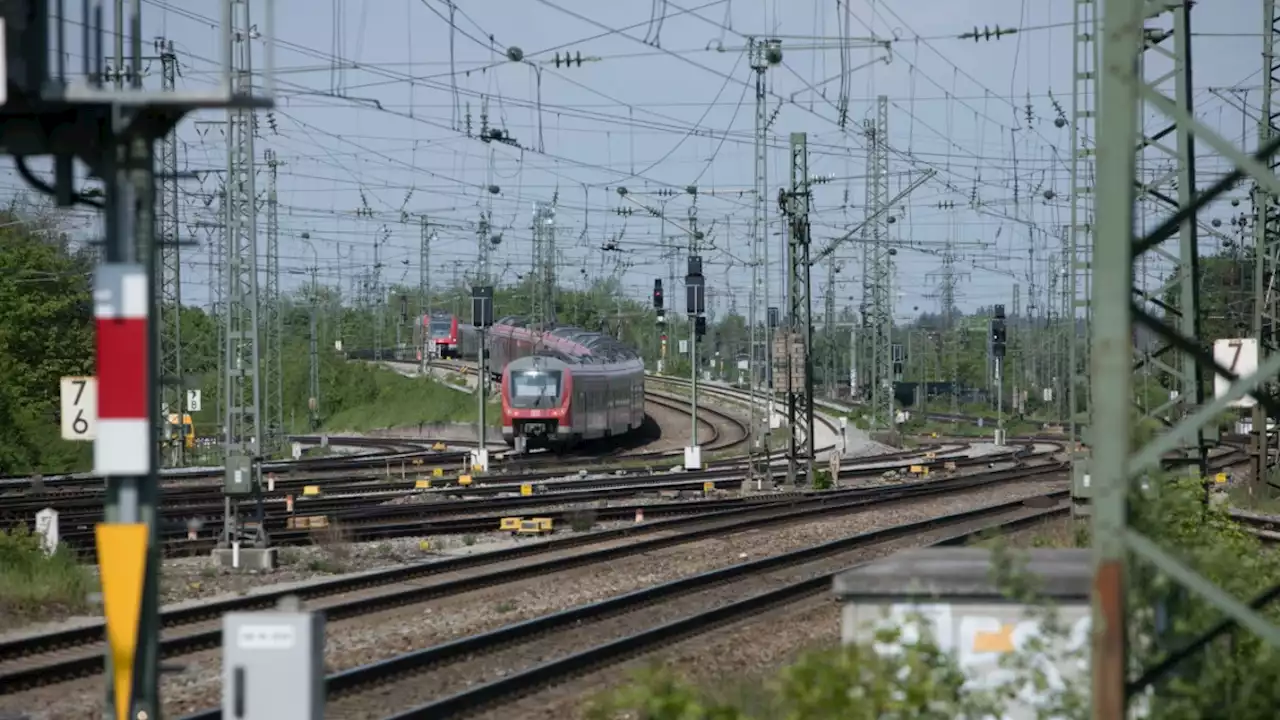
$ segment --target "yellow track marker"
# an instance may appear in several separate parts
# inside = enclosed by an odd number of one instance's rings
[[[104,524],[96,524],[96,541],[100,570],[105,620],[114,673],[114,699],[117,720],[126,720],[130,715],[134,674],[134,663],[137,646],[147,557],[148,529],[145,524]]]

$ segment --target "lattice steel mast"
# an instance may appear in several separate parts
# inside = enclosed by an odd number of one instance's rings
[[[263,401],[265,438],[263,454],[276,454],[282,449],[284,440],[283,363],[283,320],[281,303],[278,201],[278,167],[283,164],[273,150],[267,149],[264,154],[268,172],[266,248],[265,291],[262,296],[260,315],[263,346]]]
[[[750,427],[750,452],[753,460],[768,440],[772,405],[772,345],[767,328],[762,336],[761,325],[767,326],[767,310],[769,299],[767,202],[768,192],[767,134],[769,123],[767,112],[767,69],[781,60],[780,42],[776,40],[760,41],[751,37],[748,48],[750,66],[755,76],[754,195],[752,228],[751,287],[748,322],[750,329],[749,351]],[[764,406],[763,429],[758,412],[757,389],[762,384],[768,389]],[[764,372],[760,370],[762,357],[764,361]]]
[[[1185,123],[1163,119],[1153,132],[1143,134],[1137,147],[1148,150],[1157,172],[1150,177],[1135,176],[1139,202],[1149,200],[1149,206],[1164,207],[1175,213],[1194,204],[1196,191],[1195,157],[1192,129]],[[1150,313],[1176,317],[1176,326],[1187,337],[1199,337],[1199,261],[1197,225],[1186,221],[1178,227],[1177,242],[1157,245],[1150,249],[1173,270],[1170,277],[1152,291],[1137,285],[1135,294]],[[1180,108],[1193,113],[1189,11],[1185,3],[1172,11],[1172,31],[1147,29],[1139,67],[1148,85],[1171,94]],[[1165,341],[1156,349],[1135,348],[1138,374],[1151,371],[1155,381],[1177,390],[1168,399],[1146,410],[1145,415],[1167,427],[1203,403],[1204,390],[1199,367],[1192,358]],[[1196,466],[1203,477],[1207,472],[1207,450],[1202,433],[1196,432],[1184,446],[1186,462]],[[1161,117],[1157,104],[1148,100],[1142,116]],[[1170,308],[1165,296],[1176,293],[1176,308]]]
[[[263,453],[260,323],[254,128],[256,114],[252,109],[235,108],[228,110],[227,131],[225,275],[227,282],[224,322],[225,464],[227,477],[226,490],[229,496],[241,497],[255,493],[259,487],[254,459]],[[253,28],[249,0],[228,0],[231,20],[228,55],[231,60],[231,80],[233,92],[247,95],[252,93],[252,39],[256,32]],[[229,497],[222,544],[241,540],[234,504]]]
[[[1280,270],[1280,194],[1268,188],[1262,183],[1255,183],[1252,189],[1254,252],[1253,285],[1254,297],[1253,332],[1258,341],[1259,362],[1263,362],[1277,351],[1277,322],[1280,317],[1276,291],[1277,275]],[[1280,47],[1280,20],[1274,0],[1263,0],[1262,94],[1257,134],[1257,147],[1264,147],[1280,135],[1275,119],[1280,111],[1280,102],[1274,95],[1280,91],[1276,54]],[[1254,439],[1253,481],[1255,494],[1265,492],[1268,479],[1268,418],[1261,405],[1255,405],[1252,417],[1252,428]],[[1273,158],[1267,162],[1269,169],[1274,173],[1278,162]]]
[[[1094,212],[1095,150],[1088,143],[1096,137],[1097,85],[1099,68],[1098,21],[1098,0],[1079,0],[1073,4],[1073,92],[1071,118],[1071,192],[1067,270],[1067,291],[1072,301],[1065,319],[1069,325],[1068,404],[1073,467],[1073,497],[1080,501],[1087,500],[1090,495],[1089,451],[1084,446],[1090,443],[1092,411],[1089,375],[1092,313],[1091,294]],[[1084,506],[1077,502],[1077,510]]]
[[[824,371],[823,375],[825,394],[830,398],[836,398],[836,359],[838,351],[838,342],[836,336],[836,287],[837,265],[836,257],[832,255],[826,260],[826,279],[823,296],[823,333]]]
[[[555,321],[554,291],[555,279],[555,208],[550,202],[537,201],[534,206],[533,219],[533,253],[530,278],[531,300],[531,321],[548,326]]]
[[[157,330],[159,336],[160,376],[162,384],[160,426],[163,430],[160,435],[169,446],[169,464],[180,467],[184,462],[185,446],[182,433],[168,423],[167,414],[178,414],[181,429],[181,416],[187,410],[183,381],[181,316],[181,261],[180,252],[178,166],[177,157],[178,145],[176,127],[161,138],[158,149],[159,172],[157,194],[157,234],[159,261],[159,300]],[[162,92],[176,91],[177,59],[172,42],[159,37],[154,43],[161,60]]]
[[[434,238],[434,234],[426,217],[421,217],[420,223],[419,271],[418,292],[419,297],[418,310],[418,317],[415,322],[417,338],[417,347],[422,368],[425,369],[428,357],[429,329],[424,322],[424,318],[429,318],[432,310],[431,259],[431,245]]]
[[[780,203],[790,222],[788,250],[788,331],[785,347],[788,354],[787,403],[788,424],[790,431],[787,483],[793,486],[803,477],[806,483],[812,483],[813,459],[813,381],[810,246],[809,212],[811,201],[810,180],[808,174],[807,137],[805,133],[792,133],[790,137],[791,165],[790,192],[784,195]]]
[[[1237,180],[1230,175],[1195,194],[1179,210],[1166,212],[1145,236],[1135,238],[1135,182],[1143,138],[1137,133],[1143,101],[1231,162],[1244,175],[1273,192],[1280,191],[1280,180],[1269,166],[1280,141],[1274,137],[1252,157],[1200,121],[1190,112],[1190,73],[1183,72],[1171,98],[1139,74],[1140,61],[1150,42],[1143,26],[1151,4],[1141,0],[1108,0],[1105,6],[1103,52],[1099,78],[1097,237],[1094,247],[1094,306],[1107,309],[1092,317],[1092,421],[1093,539],[1097,561],[1094,582],[1093,717],[1126,718],[1129,699],[1168,674],[1154,671],[1131,683],[1128,643],[1135,635],[1126,603],[1126,565],[1132,561],[1149,563],[1170,579],[1217,607],[1229,618],[1188,645],[1192,648],[1208,646],[1227,632],[1250,631],[1274,647],[1280,647],[1280,628],[1255,608],[1265,605],[1275,588],[1247,602],[1237,598],[1129,525],[1128,503],[1133,479],[1160,471],[1163,456],[1192,442],[1233,402],[1254,393],[1272,417],[1280,411],[1280,401],[1257,388],[1280,371],[1280,354],[1272,354],[1252,375],[1232,381],[1228,389],[1146,443],[1136,442],[1131,415],[1133,393],[1132,340],[1136,322],[1178,346],[1196,348],[1196,363],[1227,375],[1184,329],[1193,326],[1185,317],[1179,320],[1182,330],[1133,302],[1134,267],[1146,253],[1196,220],[1196,210],[1220,197]],[[1175,62],[1190,65],[1188,37],[1188,9],[1183,4],[1174,8]],[[1178,146],[1190,145],[1189,134]]]
[[[870,218],[865,227],[864,242],[868,252],[866,285],[870,295],[868,331],[870,335],[872,401],[871,410],[871,427],[890,431],[894,429],[894,414],[892,346],[893,308],[892,288],[893,264],[888,240],[888,96],[878,96],[875,118],[864,122],[868,154],[866,204]]]

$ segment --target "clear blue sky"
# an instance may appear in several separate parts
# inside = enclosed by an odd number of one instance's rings
[[[897,254],[898,315],[934,309],[939,253],[949,237],[959,253],[961,307],[1011,302],[1012,284],[1030,285],[1029,248],[1036,252],[1034,275],[1042,291],[1068,215],[1069,128],[1056,128],[1054,100],[1071,112],[1072,0],[778,2],[774,0],[658,0],[626,3],[579,0],[456,0],[452,10],[447,0],[279,0],[276,4],[278,107],[260,117],[259,157],[269,148],[280,158],[281,252],[286,288],[298,285],[316,253],[325,281],[346,281],[373,262],[374,239],[385,230],[384,281],[417,284],[418,216],[426,216],[438,232],[431,269],[438,283],[474,269],[477,219],[488,205],[503,240],[492,262],[509,282],[529,267],[533,203],[557,201],[559,272],[565,285],[618,274],[631,295],[646,296],[654,278],[671,274],[666,244],[683,246],[688,185],[698,185],[697,216],[714,247],[704,253],[720,311],[733,300],[746,315],[749,279],[754,107],[745,37],[782,36],[784,63],[770,71],[769,194],[772,304],[781,304],[783,239],[777,233],[776,192],[789,178],[787,134],[809,132],[811,174],[832,179],[815,190],[813,226],[818,248],[863,216],[864,141],[857,129],[880,93],[890,97],[891,196],[928,168],[938,173],[893,210],[895,241],[913,246]],[[1195,72],[1197,114],[1224,135],[1252,146],[1255,125],[1230,103],[1245,103],[1255,115],[1260,93],[1260,0],[1240,0],[1196,9]],[[144,36],[173,39],[180,57],[182,88],[206,87],[216,73],[219,2],[144,1]],[[181,126],[180,168],[214,171],[225,167],[225,145],[218,125],[226,113],[204,112]],[[183,181],[183,226],[213,217],[204,204],[219,178]],[[839,252],[838,305],[857,304],[860,248],[852,243]],[[208,257],[203,247],[188,250],[183,296],[192,303],[208,298]],[[855,47],[847,52],[848,126],[839,125],[841,37],[893,39],[889,50]],[[520,148],[486,144],[462,131],[468,111],[476,131],[486,101],[490,124],[507,130]],[[1200,182],[1209,185],[1226,165],[1201,146]],[[997,41],[957,39],[975,27],[1022,29]],[[556,68],[556,50],[583,55],[582,66]],[[644,209],[664,206],[672,221],[664,225]],[[503,59],[512,45],[522,49],[525,63]],[[1203,217],[1227,219],[1233,210],[1224,204]],[[152,63],[146,83],[159,87],[159,64]],[[253,47],[258,63],[266,57],[260,42]],[[373,218],[355,216],[365,201]],[[624,252],[600,251],[611,240]],[[815,271],[817,293],[826,273]],[[206,243],[203,229],[188,235]]]

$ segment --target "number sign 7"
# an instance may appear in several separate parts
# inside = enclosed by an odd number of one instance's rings
[[[97,438],[97,381],[95,377],[71,377],[62,377],[60,390],[61,422],[61,435],[63,439],[75,441],[91,441]]]

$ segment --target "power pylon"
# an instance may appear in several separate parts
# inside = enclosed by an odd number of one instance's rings
[[[157,194],[157,239],[159,259],[159,292],[158,323],[161,393],[160,437],[169,447],[169,463],[174,466],[183,465],[185,446],[181,432],[175,432],[165,416],[170,413],[178,414],[181,428],[181,415],[187,411],[183,379],[181,316],[181,260],[180,253],[178,167],[178,141],[175,127],[161,139],[158,150],[159,172]],[[176,91],[177,59],[172,42],[161,38],[154,42],[161,61],[162,92]]]
[[[263,453],[261,366],[257,219],[254,136],[255,111],[247,108],[231,108],[227,118],[226,217],[225,274],[228,289],[225,299],[224,326],[225,459],[227,509],[222,545],[244,540],[236,515],[238,499],[255,494],[259,487],[256,459]],[[231,25],[230,51],[232,91],[248,95],[252,92],[251,34],[253,25],[249,0],[229,0]],[[255,545],[262,539],[260,535],[249,540]]]
[[[790,430],[787,483],[793,487],[802,476],[807,484],[813,481],[813,382],[810,247],[809,211],[811,203],[810,179],[808,175],[807,134],[793,132],[790,137],[791,163],[791,190],[783,195],[781,205],[788,218],[790,226],[788,249],[788,330],[784,346],[788,358],[787,399],[788,422]]]
[[[888,96],[878,96],[875,119],[864,121],[864,131],[867,138],[867,178],[866,201],[869,220],[864,227],[864,246],[867,250],[866,275],[866,289],[870,296],[869,318],[871,383],[872,387],[871,426],[887,431],[894,430],[894,381],[892,355],[893,300],[891,287],[893,274],[892,251],[889,245],[887,209],[888,203]]]
[[[265,434],[263,454],[277,454],[284,445],[283,360],[283,315],[281,306],[278,201],[278,168],[283,164],[272,149],[267,149],[264,154],[268,172],[268,188],[266,200],[267,219],[265,264],[265,289],[260,306],[261,330],[264,351],[262,359],[264,424]]]

